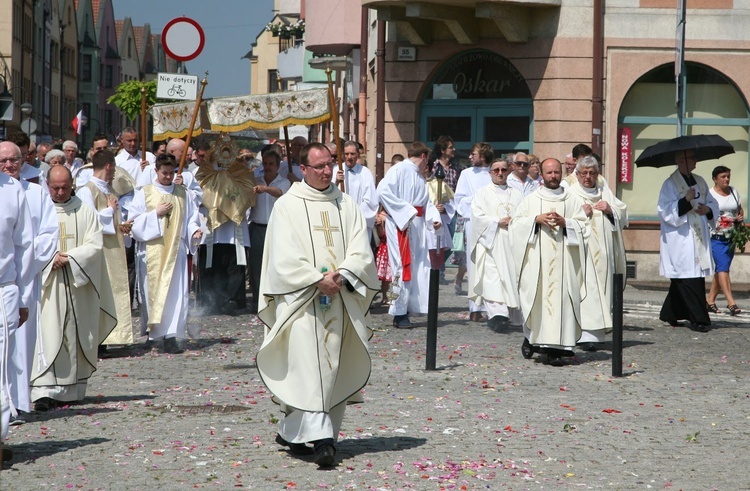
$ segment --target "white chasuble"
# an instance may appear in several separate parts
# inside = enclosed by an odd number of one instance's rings
[[[372,298],[379,287],[365,219],[354,200],[331,185],[324,191],[314,190],[303,181],[295,184],[276,203],[271,214],[265,243],[260,282],[259,317],[267,326],[265,338],[257,356],[257,364],[260,375],[278,403],[285,407],[311,412],[329,412],[334,406],[347,401],[361,401],[360,391],[369,379],[371,364],[366,344],[371,335],[368,311]],[[339,293],[331,297],[329,309],[322,308],[316,283],[323,279],[322,268],[330,272],[339,271],[349,284],[342,287]]]
[[[104,260],[101,228],[95,211],[84,205],[79,198],[73,196],[65,204],[55,203],[59,228],[58,252],[67,254],[69,261],[67,265],[56,270],[52,269],[53,261],[49,262],[42,272],[43,292],[41,302],[41,315],[42,335],[37,341],[35,360],[31,380],[33,401],[46,396],[61,401],[81,400],[85,395],[87,380],[96,369],[98,345],[107,337],[116,325],[116,315],[112,292]]]
[[[90,197],[90,202],[96,211],[103,229],[103,247],[105,262],[112,287],[118,321],[117,326],[105,340],[103,344],[108,345],[131,344],[135,341],[132,324],[128,274],[123,232],[119,228],[121,214],[119,210],[115,211],[109,206],[108,195],[116,196],[113,190],[106,182],[93,178],[79,190],[79,197],[86,203]]]
[[[588,234],[588,221],[582,209],[583,202],[563,188],[552,190],[542,187],[526,197],[519,205],[510,227],[515,264],[519,266],[519,298],[524,319],[524,326],[530,330],[529,343],[536,345],[564,349],[573,349],[581,335],[580,320],[580,304],[585,295],[583,279],[583,266],[585,262],[584,242]],[[551,227],[535,223],[536,215],[553,211],[566,218],[565,227]]]
[[[469,248],[467,252],[476,266],[476,274],[470,277],[469,286],[469,299],[480,305],[485,301],[506,304],[508,308],[519,308],[516,266],[513,259],[509,229],[498,226],[500,220],[512,217],[523,198],[521,192],[508,186],[499,186],[492,183],[477,190],[471,205],[472,232],[468,239]]]
[[[628,224],[627,206],[621,201],[606,187],[584,188],[577,182],[568,187],[569,191],[574,193],[587,204],[593,206],[601,200],[609,204],[612,211],[612,219],[595,209],[590,220],[590,232],[586,245],[586,265],[585,272],[586,296],[581,305],[581,323],[583,331],[595,331],[610,330],[613,324],[612,313],[613,285],[613,274],[618,273],[625,274],[626,266],[625,250],[622,235],[622,228]],[[603,341],[603,332],[596,335],[599,342]],[[595,340],[583,339],[583,342]]]
[[[130,216],[133,220],[132,235],[137,242],[136,265],[141,297],[141,327],[143,335],[148,328],[150,340],[166,337],[186,337],[188,306],[188,286],[187,253],[196,253],[198,242],[191,237],[200,227],[198,212],[193,200],[189,198],[184,187],[176,185],[164,186],[157,183],[148,185],[137,191],[131,204]],[[157,217],[156,208],[160,202],[169,202],[174,206],[168,215]]]

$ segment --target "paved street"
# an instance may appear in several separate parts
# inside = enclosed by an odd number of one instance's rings
[[[258,377],[253,361],[264,332],[254,315],[193,317],[187,353],[173,356],[136,348],[117,351],[118,357],[101,360],[83,404],[30,415],[26,424],[11,428],[8,442],[16,457],[0,475],[0,490],[77,489],[219,489],[242,488],[262,490],[379,489],[644,489],[727,490],[750,489],[746,468],[750,461],[750,330],[745,317],[714,316],[714,329],[705,335],[658,322],[658,312],[665,291],[628,287],[625,293],[624,378],[611,377],[611,342],[602,352],[580,353],[566,366],[557,368],[520,356],[520,332],[493,333],[483,324],[469,323],[465,297],[454,296],[452,285],[442,286],[437,361],[439,371],[425,372],[425,316],[413,330],[394,330],[383,308],[373,311],[377,329],[371,341],[372,374],[363,405],[348,407],[338,448],[338,466],[325,471],[282,450],[274,441],[278,412]],[[750,307],[746,293],[737,298],[741,307]]]

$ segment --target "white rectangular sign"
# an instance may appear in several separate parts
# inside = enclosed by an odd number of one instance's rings
[[[157,84],[157,92],[156,97],[160,99],[196,100],[198,92],[198,76],[194,75],[163,73],[158,73]]]
[[[399,47],[397,51],[399,52],[397,57],[398,61],[416,61],[416,47]]]

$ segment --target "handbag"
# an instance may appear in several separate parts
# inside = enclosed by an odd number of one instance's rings
[[[465,252],[466,248],[465,249],[464,232],[455,232],[453,236],[453,240],[452,251],[457,252]]]

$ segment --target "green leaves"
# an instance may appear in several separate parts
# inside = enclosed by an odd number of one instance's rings
[[[115,105],[126,117],[131,123],[135,121],[140,113],[141,107],[141,88],[146,87],[146,98],[147,108],[153,106],[156,102],[156,90],[157,84],[156,80],[145,82],[134,80],[122,83],[117,87],[114,95],[108,98],[107,103]]]

